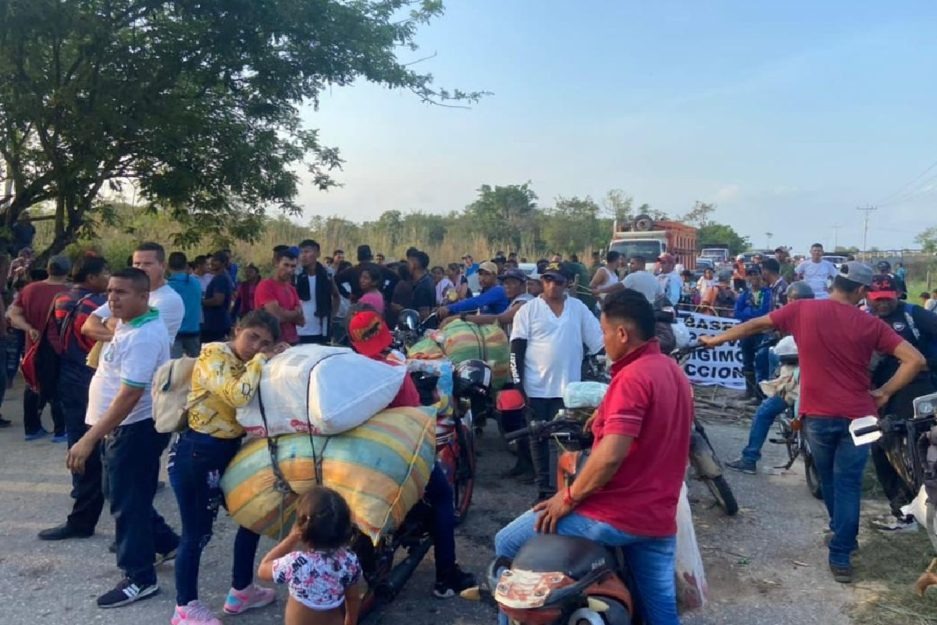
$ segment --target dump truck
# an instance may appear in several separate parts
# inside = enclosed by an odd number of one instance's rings
[[[644,256],[649,271],[653,271],[658,257],[664,253],[671,253],[676,259],[677,264],[691,270],[695,268],[697,256],[697,228],[678,222],[667,220],[655,220],[647,215],[640,215],[634,219],[624,223],[614,222],[612,239],[609,245],[609,250],[618,252],[628,259],[637,256]]]

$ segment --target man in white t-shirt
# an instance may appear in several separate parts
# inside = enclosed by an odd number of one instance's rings
[[[551,263],[541,276],[544,290],[541,296],[523,305],[514,316],[511,338],[511,369],[515,386],[523,390],[527,398],[532,421],[550,421],[563,406],[563,392],[568,383],[581,380],[584,343],[590,353],[596,353],[603,348],[603,336],[598,319],[580,300],[568,296],[567,289],[573,278],[573,272],[562,263]],[[533,460],[539,499],[552,496],[554,489],[550,487],[549,447],[546,441],[538,442],[531,441],[531,454]]]
[[[615,292],[626,289],[631,289],[640,292],[653,305],[661,291],[661,287],[656,277],[650,273],[646,271],[646,259],[642,256],[634,256],[629,261],[629,272],[625,277],[622,282],[610,289],[608,293]]]
[[[797,280],[803,280],[811,287],[815,295],[815,299],[828,299],[831,281],[839,274],[833,262],[823,259],[824,250],[822,244],[816,243],[811,246],[810,251],[811,258],[800,263],[795,270]]]
[[[169,435],[157,433],[154,427],[150,388],[155,371],[170,358],[170,340],[156,310],[148,305],[150,286],[147,274],[140,269],[128,268],[113,273],[107,286],[111,314],[117,321],[113,337],[104,349],[89,388],[89,401],[85,421],[90,428],[68,452],[67,465],[72,472],[83,473],[86,461],[98,443],[103,441],[103,459],[106,488],[112,514],[115,518],[117,562],[125,577],[115,588],[100,596],[97,601],[98,607],[109,608],[122,606],[155,594],[158,590],[154,561],[158,554],[164,559],[172,555],[180,540],[153,507],[162,453],[169,441]]]
[[[164,248],[159,243],[147,242],[139,245],[133,253],[132,260],[134,268],[140,269],[146,273],[150,282],[149,306],[156,309],[167,331],[170,344],[174,342],[185,315],[185,306],[181,296],[165,281],[166,269],[166,257]],[[82,334],[98,341],[111,341],[117,319],[113,320],[109,304],[105,303],[91,314],[82,327]]]

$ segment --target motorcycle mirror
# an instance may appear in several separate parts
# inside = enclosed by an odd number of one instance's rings
[[[481,595],[479,587],[475,586],[475,587],[468,588],[460,592],[460,597],[467,600],[474,601],[481,601]]]
[[[587,598],[587,605],[589,609],[597,613],[603,613],[609,611],[609,605],[601,600],[591,597]]]
[[[852,421],[849,426],[849,429],[854,445],[859,446],[869,444],[879,440],[882,436],[881,430],[877,428],[878,420],[877,416],[866,416]]]

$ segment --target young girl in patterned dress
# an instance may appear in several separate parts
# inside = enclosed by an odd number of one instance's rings
[[[257,572],[260,579],[288,585],[290,595],[285,614],[285,625],[356,625],[362,597],[361,568],[355,553],[348,548],[353,531],[349,507],[341,496],[329,488],[317,486],[301,497],[296,508],[296,522],[290,534],[264,557]]]

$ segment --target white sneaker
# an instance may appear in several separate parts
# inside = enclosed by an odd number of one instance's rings
[[[907,516],[902,519],[898,519],[893,515],[887,515],[871,521],[872,527],[884,533],[893,533],[917,531],[919,526],[913,516]]]

